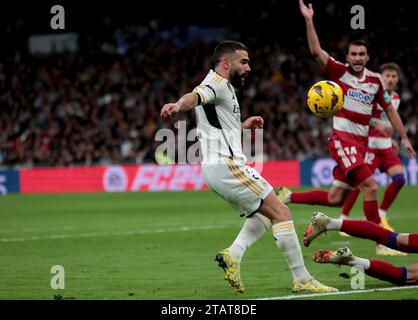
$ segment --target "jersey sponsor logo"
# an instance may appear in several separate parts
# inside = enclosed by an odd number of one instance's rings
[[[363,93],[361,90],[349,89],[347,93],[348,96],[356,100],[367,103],[372,103],[374,96],[375,95],[367,94]]]
[[[386,91],[385,91],[383,95],[385,102],[389,103],[390,101],[391,103],[391,98],[389,93]]]

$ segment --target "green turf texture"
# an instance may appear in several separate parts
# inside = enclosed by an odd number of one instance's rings
[[[291,288],[291,275],[280,252],[275,244],[270,231],[247,251],[242,262],[241,275],[247,290],[243,295],[235,293],[223,278],[223,273],[214,260],[216,252],[230,245],[245,219],[239,217],[226,202],[210,191],[196,192],[176,192],[92,194],[11,195],[0,197],[0,299],[139,299],[143,300],[166,299],[249,299],[292,295]],[[352,290],[350,284],[351,270],[348,266],[320,265],[312,262],[311,257],[314,251],[321,249],[335,249],[342,245],[348,245],[355,255],[373,259],[380,258],[399,266],[418,262],[418,255],[410,254],[406,257],[376,257],[374,243],[368,240],[340,237],[336,231],[315,240],[309,248],[302,247],[307,267],[315,278],[342,291]],[[390,221],[399,232],[418,232],[417,187],[404,187],[389,213]],[[304,227],[308,224],[313,210],[320,210],[332,216],[339,216],[339,209],[304,205],[290,205],[299,237],[302,241]],[[418,289],[321,297],[316,299],[417,299]],[[65,289],[51,289],[51,267],[55,265],[62,265],[65,271]],[[366,276],[366,289],[391,287],[391,284]],[[361,201],[358,201],[353,212],[353,218],[362,218]],[[380,190],[380,200],[384,190]]]

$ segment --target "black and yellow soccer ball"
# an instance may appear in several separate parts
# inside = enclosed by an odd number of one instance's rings
[[[336,83],[328,80],[324,80],[316,83],[312,86],[308,92],[307,97],[307,103],[308,107],[312,113],[319,117],[323,118],[327,118],[331,117],[335,115],[343,108],[344,100],[344,96],[342,88]]]

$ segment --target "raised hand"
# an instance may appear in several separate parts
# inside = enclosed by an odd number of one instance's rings
[[[303,0],[299,0],[299,2],[300,10],[305,19],[309,19],[313,17],[314,13],[311,2],[310,4],[309,2],[308,8],[304,3]]]

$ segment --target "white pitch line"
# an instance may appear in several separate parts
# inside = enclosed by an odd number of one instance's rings
[[[24,228],[6,229],[0,229],[0,234],[3,233],[20,233],[18,232],[24,233],[28,233],[37,231],[54,230],[72,230],[75,228],[72,226],[66,226],[59,228],[55,228],[51,227],[47,228],[43,227],[44,228]]]
[[[316,297],[327,296],[332,296],[343,295],[363,293],[376,292],[390,291],[401,290],[418,289],[418,285],[414,285],[412,286],[405,286],[393,287],[379,288],[364,290],[359,290],[345,291],[337,292],[321,293],[313,294],[293,295],[277,297],[275,297],[257,298],[253,300],[285,300]]]
[[[89,232],[77,234],[59,234],[44,236],[15,237],[0,238],[0,243],[29,241],[46,240],[66,239],[71,238],[85,238],[105,236],[114,236],[135,235],[170,232],[181,232],[201,230],[206,230],[219,229],[231,227],[235,227],[238,225],[208,225],[204,226],[184,226],[168,228],[162,228],[147,230],[131,230],[120,232],[101,233],[93,232]]]

